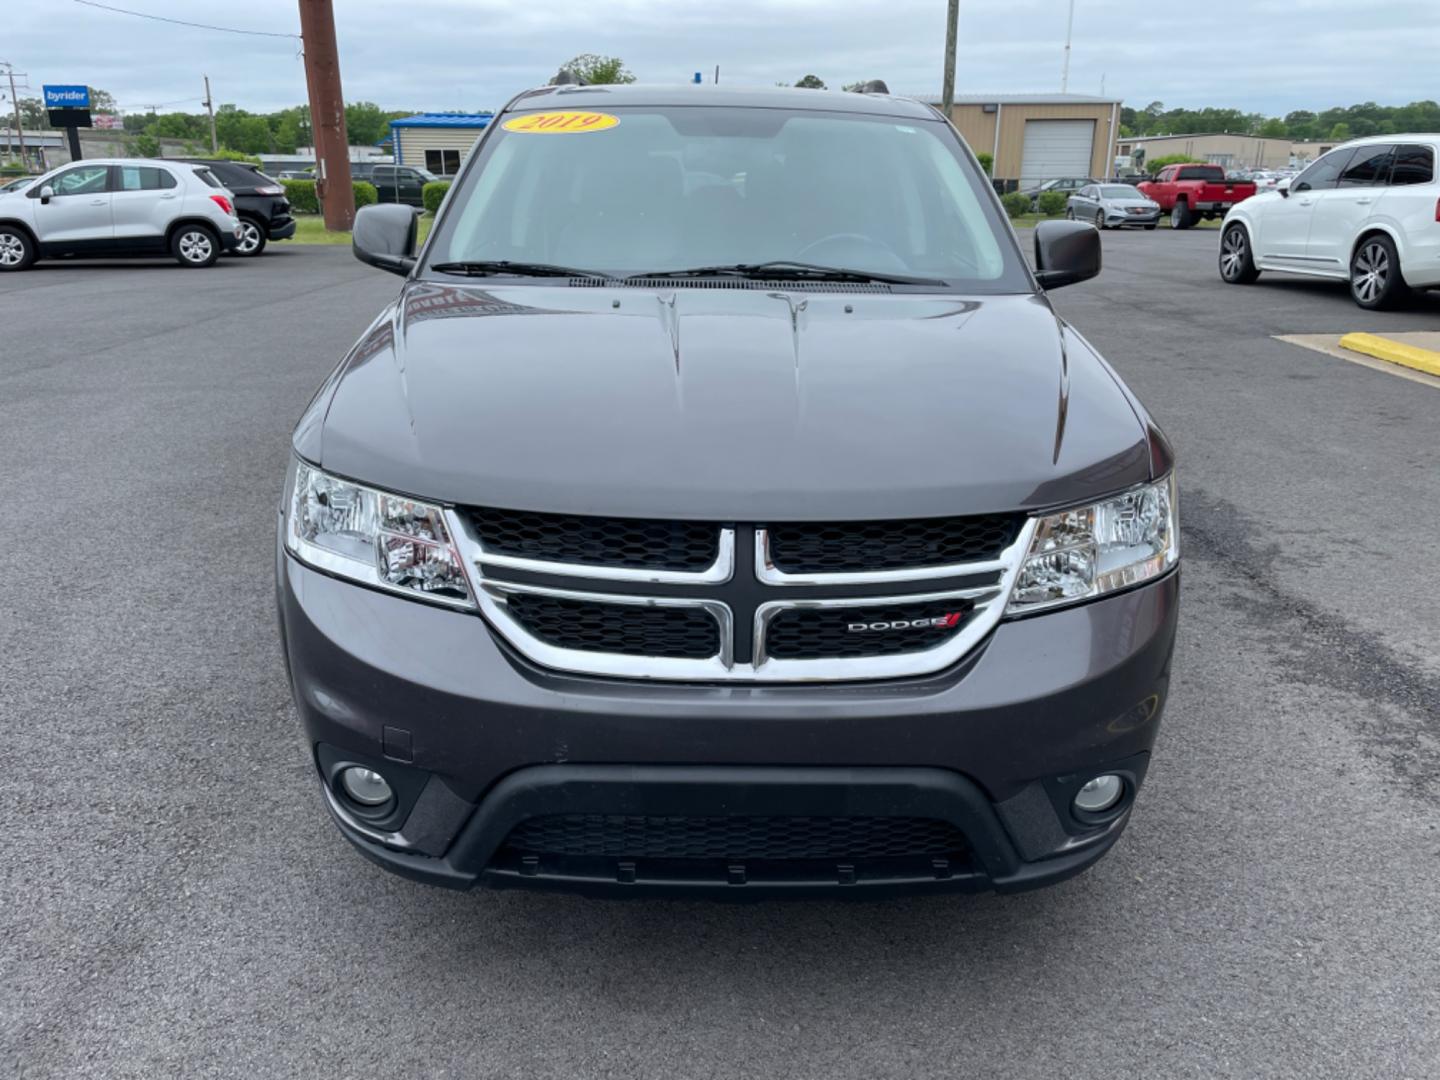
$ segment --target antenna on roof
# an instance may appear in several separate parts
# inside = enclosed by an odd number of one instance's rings
[[[867,94],[881,94],[888,95],[890,92],[888,86],[884,80],[874,79],[864,83],[859,87],[859,92]]]
[[[587,85],[584,79],[571,69],[561,68],[550,81],[550,86],[582,86]]]

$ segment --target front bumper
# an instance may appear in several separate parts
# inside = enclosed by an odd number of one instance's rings
[[[280,623],[296,704],[320,771],[323,794],[343,834],[368,858],[406,876],[451,887],[520,885],[597,891],[693,891],[751,896],[837,890],[867,895],[899,891],[1034,888],[1078,873],[1108,851],[1128,820],[1166,699],[1178,606],[1178,574],[1106,600],[1006,623],[959,665],[930,677],[886,683],[802,686],[648,684],[572,676],[537,668],[505,647],[476,615],[433,607],[330,578],[299,563],[281,549],[277,556]],[[657,818],[767,815],[807,817],[843,816],[924,817],[952,823],[966,838],[966,857],[945,862],[852,860],[752,865],[742,855],[701,865],[624,857],[527,859],[505,844],[515,824],[550,814]],[[390,771],[403,795],[387,818],[364,818],[337,793],[333,778],[347,762]],[[1128,795],[1104,820],[1078,821],[1066,811],[1079,783],[1104,770],[1125,775]]]
[[[1112,227],[1130,225],[1134,226],[1153,225],[1157,224],[1160,219],[1160,212],[1158,207],[1155,211],[1142,214],[1107,212],[1106,216],[1107,224]]]

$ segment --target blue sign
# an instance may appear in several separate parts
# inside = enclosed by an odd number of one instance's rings
[[[46,107],[51,109],[68,108],[88,109],[90,105],[90,92],[87,85],[44,85],[43,89],[44,103]]]

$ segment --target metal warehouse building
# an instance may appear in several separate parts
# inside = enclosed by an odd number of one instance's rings
[[[1287,138],[1272,138],[1226,133],[1198,133],[1177,135],[1135,136],[1118,139],[1118,155],[1133,159],[1137,151],[1143,151],[1144,161],[1152,161],[1156,158],[1182,154],[1196,161],[1220,165],[1227,168],[1281,168],[1303,164],[1337,145],[1334,141],[1319,143],[1297,142]],[[1144,172],[1142,164],[1134,166]]]
[[[1033,186],[1045,180],[1063,177],[1107,177],[1112,175],[1120,107],[1120,100],[1069,93],[1060,94],[957,96],[951,112],[951,120],[975,153],[990,153],[994,159],[992,174],[1000,191]],[[938,107],[939,96],[928,99]]]
[[[442,112],[427,113],[391,121],[390,125],[395,163],[426,169],[439,176],[454,176],[475,143],[493,118],[493,113]]]

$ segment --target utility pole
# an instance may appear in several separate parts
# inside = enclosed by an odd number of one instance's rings
[[[14,114],[16,131],[21,161],[28,173],[29,165],[26,155],[20,109],[16,89],[13,65],[5,63],[8,75],[10,92]],[[22,78],[26,77],[24,72],[20,74]]]
[[[353,227],[355,209],[348,151],[348,142],[334,22],[332,0],[299,0],[301,30],[304,43],[304,59],[311,110],[312,133],[317,159],[317,196],[321,202],[326,229],[346,232]]]
[[[942,110],[947,121],[952,121],[957,41],[959,0],[948,0],[947,29],[944,63],[944,72],[942,102]]]
[[[218,153],[218,141],[216,124],[208,75],[204,75],[205,93],[205,104],[209,117],[212,153]]]
[[[1069,73],[1075,4],[1075,0],[1069,0],[1069,7],[1062,73],[1061,93],[1066,93],[1068,89],[1068,77]]]

